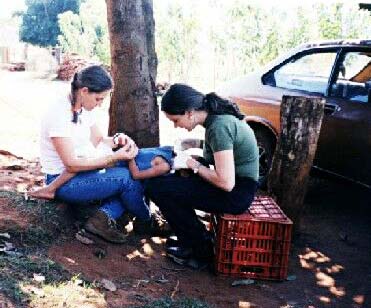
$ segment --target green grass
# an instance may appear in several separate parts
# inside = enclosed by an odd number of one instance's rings
[[[39,256],[32,255],[17,257],[4,255],[0,255],[0,291],[18,304],[27,300],[29,296],[22,291],[21,286],[23,284],[37,285],[37,282],[33,281],[33,274],[36,273],[45,276],[45,283],[57,283],[67,279],[71,276],[60,266],[49,259],[45,255]]]
[[[38,200],[32,201],[25,201],[22,194],[18,193],[0,190],[0,198],[8,200],[8,206],[14,207],[22,216],[29,219],[30,223],[27,227],[27,229],[22,229],[14,225],[9,225],[6,230],[1,230],[1,232],[7,232],[11,235],[12,240],[16,240],[25,246],[46,247],[63,232],[70,229],[71,226],[66,218],[66,213],[65,213],[57,207],[57,203],[49,201]]]
[[[61,214],[53,202],[37,201],[25,201],[21,194],[7,191],[0,191],[0,198],[8,200],[8,206],[13,207],[20,213],[29,219],[32,223],[23,228],[15,224],[10,224],[6,228],[1,230],[2,233],[6,232],[10,234],[10,239],[5,239],[14,244],[17,250],[15,251],[22,255],[12,255],[0,254],[0,292],[15,303],[17,307],[21,307],[26,303],[30,301],[30,295],[22,289],[23,285],[35,285],[39,284],[33,280],[33,274],[36,273],[45,276],[45,283],[56,284],[70,279],[70,275],[62,267],[51,260],[47,256],[47,250],[51,243],[58,238],[63,231],[69,228]],[[6,240],[0,237],[0,242]]]
[[[57,283],[42,284],[38,286],[38,290],[36,294],[31,294],[30,297],[29,307],[64,307],[77,308],[84,307],[107,308],[107,305],[104,294],[99,291],[94,284],[89,283],[82,281],[80,277],[74,275],[70,280]],[[24,285],[23,288],[30,291],[30,285]]]

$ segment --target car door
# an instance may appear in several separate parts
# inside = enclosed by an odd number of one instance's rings
[[[326,98],[330,81],[335,67],[336,60],[339,56],[340,48],[312,49],[295,55],[286,61],[280,66],[267,74],[263,78],[263,83],[268,86],[272,86],[281,90],[281,94],[280,99],[282,99],[282,95],[299,95],[312,96]],[[329,141],[337,140],[336,131],[332,129],[334,123],[326,117],[332,105],[326,99],[326,109],[318,142],[314,165],[326,170],[331,167],[335,171],[337,166],[332,166],[333,161],[333,153]]]
[[[329,95],[326,100],[325,113],[318,145],[315,164],[319,167],[342,176],[349,178],[367,185],[371,185],[371,103],[369,100],[369,84],[371,80],[371,51],[359,49],[343,49],[340,54],[333,73],[332,81],[330,84]]]

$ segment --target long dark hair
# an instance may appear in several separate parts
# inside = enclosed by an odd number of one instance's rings
[[[246,116],[241,112],[236,104],[219,96],[213,92],[205,95],[191,87],[184,84],[173,84],[164,95],[161,102],[161,110],[172,115],[184,115],[186,111],[197,110],[206,110],[209,114],[220,115],[227,114],[232,115],[241,120]]]
[[[78,90],[84,87],[88,88],[89,92],[100,93],[112,89],[113,85],[112,79],[109,74],[102,66],[98,65],[93,65],[85,68],[74,74],[71,84],[71,103],[73,107],[76,102],[76,94]],[[74,111],[73,116],[72,122],[77,123],[78,119],[78,112]]]

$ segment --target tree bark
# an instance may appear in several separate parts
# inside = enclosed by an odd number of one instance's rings
[[[159,122],[158,107],[155,92],[155,86],[157,70],[157,57],[155,51],[153,8],[152,0],[106,0],[111,52],[111,71],[114,81],[114,89],[109,112],[110,116],[109,133],[111,135],[117,132],[124,132],[133,138],[139,147],[159,146]]]
[[[271,170],[268,177],[268,192],[276,198],[277,202],[283,210],[294,222],[294,231],[298,232],[300,228],[301,217],[304,209],[304,199],[307,188],[307,183],[315,154],[324,111],[324,100],[320,98],[313,98],[284,96],[282,100],[281,109],[281,129],[280,136],[273,159]]]

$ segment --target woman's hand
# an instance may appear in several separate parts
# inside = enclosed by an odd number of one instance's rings
[[[186,161],[187,167],[193,170],[198,170],[198,169],[201,165],[202,164],[193,158],[191,158]]]
[[[123,147],[118,150],[113,154],[115,159],[118,160],[130,160],[134,158],[135,158],[138,153],[138,148],[134,142],[129,138],[132,142],[127,142]]]
[[[225,151],[214,152],[215,169],[213,170],[203,165],[195,159],[191,158],[187,160],[187,166],[190,168],[201,177],[207,181],[225,191],[230,192],[234,188],[235,184],[235,171],[233,150],[223,150]]]

